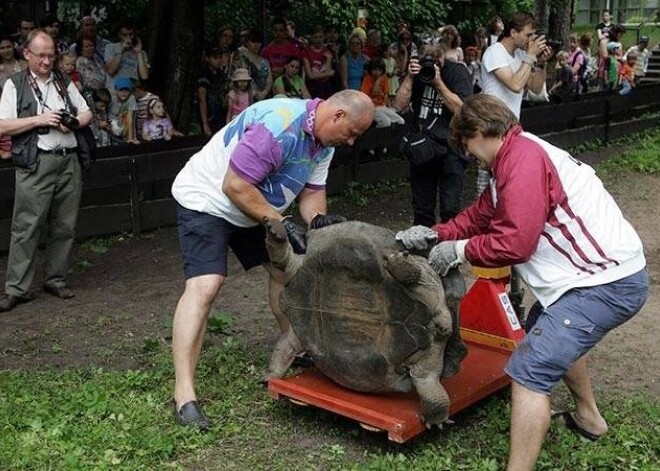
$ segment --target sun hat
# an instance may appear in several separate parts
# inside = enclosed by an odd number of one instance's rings
[[[622,46],[620,42],[611,42],[607,44],[607,49],[609,52],[613,52],[617,49],[620,49]]]
[[[232,74],[231,80],[234,81],[250,81],[251,79],[249,72],[246,68],[236,68]]]
[[[115,90],[133,90],[133,85],[131,79],[127,77],[118,77],[115,81],[115,82],[114,86]]]

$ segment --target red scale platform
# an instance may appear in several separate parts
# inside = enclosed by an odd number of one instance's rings
[[[506,291],[507,278],[491,279],[479,277],[461,301],[461,335],[468,347],[468,354],[461,364],[461,370],[456,376],[441,380],[451,399],[450,416],[507,386],[510,380],[502,370],[511,353],[524,334],[511,307]],[[419,400],[416,393],[368,394],[349,390],[335,383],[313,368],[292,376],[268,381],[268,391],[275,399],[287,398],[295,402],[313,406],[356,420],[367,428],[388,432],[389,440],[402,443],[424,432],[426,428],[421,418]]]

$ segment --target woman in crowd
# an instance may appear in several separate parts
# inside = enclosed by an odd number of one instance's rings
[[[27,67],[27,61],[18,58],[14,48],[14,43],[12,39],[9,35],[2,35],[0,38],[0,94],[5,83],[8,78],[15,73],[19,72]],[[11,157],[11,140],[10,136],[0,136],[0,159],[7,159]]]
[[[301,59],[297,56],[291,56],[287,58],[284,70],[284,74],[275,79],[273,86],[273,95],[276,97],[283,97],[307,99],[312,98],[300,74],[300,72],[302,65]]]
[[[76,42],[76,69],[80,74],[82,78],[83,91],[95,91],[105,87],[106,79],[106,74],[104,65],[97,54],[95,54],[97,37],[90,35],[86,35],[78,38]]]
[[[340,58],[340,73],[342,89],[347,89],[360,90],[360,88],[365,71],[365,67],[369,60],[367,56],[363,54],[364,41],[359,34],[353,33],[349,39],[348,51]]]
[[[245,41],[245,46],[239,47],[234,64],[234,68],[243,68],[248,69],[252,82],[253,97],[255,102],[265,99],[271,91],[273,82],[273,78],[270,65],[267,59],[260,55],[261,47],[263,40],[261,33],[255,29],[251,29],[246,36]]]
[[[0,38],[0,92],[5,82],[12,74],[19,72],[27,67],[27,62],[24,60],[19,58],[15,52],[13,39],[8,35],[2,35]]]
[[[443,56],[445,60],[449,60],[455,62],[464,62],[464,56],[462,48],[460,47],[461,41],[460,35],[456,27],[452,25],[446,25],[442,30],[441,46],[444,51],[444,55]]]

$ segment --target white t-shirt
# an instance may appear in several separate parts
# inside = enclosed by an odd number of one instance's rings
[[[515,92],[510,89],[495,76],[494,71],[504,67],[509,67],[515,74],[521,65],[526,53],[520,49],[515,49],[513,57],[502,44],[498,42],[487,48],[482,57],[481,69],[482,93],[493,95],[501,99],[518,118],[520,117],[521,105],[523,97],[523,92]]]

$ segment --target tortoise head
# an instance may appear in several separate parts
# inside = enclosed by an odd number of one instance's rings
[[[272,239],[273,241],[282,243],[288,240],[286,230],[281,220],[272,220],[266,216],[264,216],[263,221],[266,231],[267,238]]]
[[[397,251],[385,256],[384,257],[387,271],[391,274],[394,279],[405,285],[411,285],[419,282],[421,275],[421,268],[416,260],[406,251]]]

